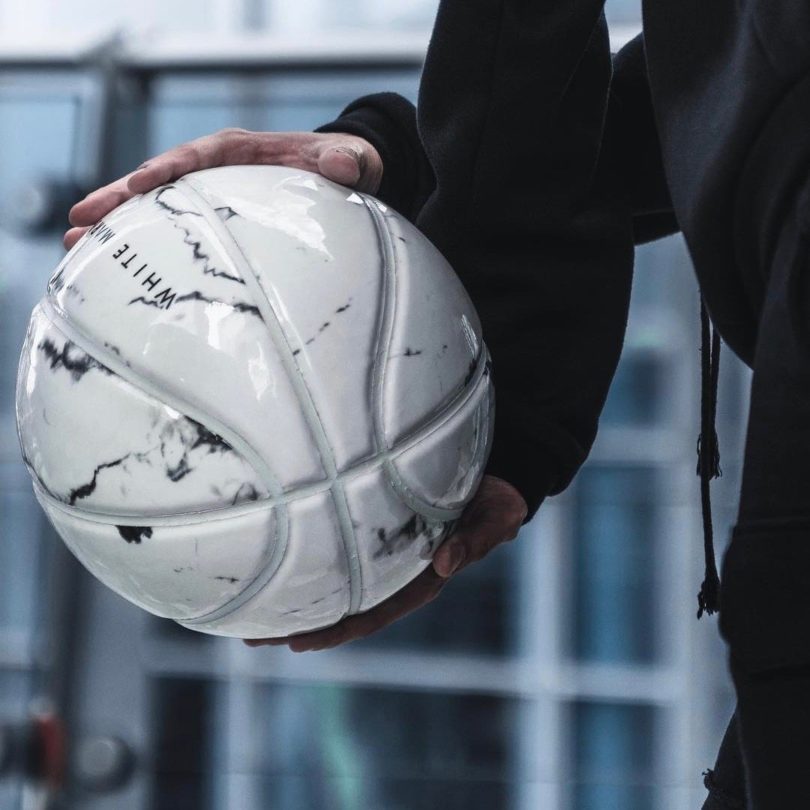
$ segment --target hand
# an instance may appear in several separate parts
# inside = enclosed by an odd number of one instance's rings
[[[328,628],[281,638],[244,640],[250,646],[275,645],[288,644],[293,652],[327,649],[371,634],[433,600],[452,576],[472,562],[482,559],[498,545],[515,537],[527,513],[526,503],[516,489],[505,481],[493,476],[484,476],[477,492],[463,513],[454,533],[435,552],[431,566],[395,594],[366,612],[350,616]]]
[[[144,163],[134,171],[111,183],[90,193],[70,209],[69,220],[73,227],[64,234],[64,245],[69,250],[89,228],[116,207],[137,194],[142,194],[191,172],[224,165],[264,164],[287,166],[317,172],[334,181],[373,194],[379,189],[383,170],[380,155],[368,141],[354,135],[299,132],[255,132],[231,127],[178,146]]]

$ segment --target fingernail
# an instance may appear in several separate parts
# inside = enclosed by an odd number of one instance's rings
[[[363,155],[361,150],[354,146],[343,145],[339,145],[334,147],[334,151],[338,151],[343,153],[348,154],[355,158],[358,163],[362,160]]]
[[[450,566],[447,573],[448,577],[453,575],[460,565],[462,564],[466,557],[466,550],[464,546],[459,544],[454,546],[450,551]]]
[[[454,550],[452,561],[451,573],[455,573],[458,567],[465,561],[467,554],[466,547],[462,545],[458,545]]]
[[[358,150],[352,147],[342,146],[335,146],[333,151],[348,155],[354,159],[352,168],[349,173],[345,178],[340,178],[347,184],[352,185],[359,181],[362,174],[362,153]]]

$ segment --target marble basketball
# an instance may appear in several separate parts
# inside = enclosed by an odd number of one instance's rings
[[[119,594],[150,612],[202,632],[247,638],[288,635],[334,624],[348,614],[365,611],[400,589],[425,568],[481,480],[492,433],[493,389],[477,314],[459,281],[438,251],[405,219],[376,200],[307,172],[280,167],[250,166],[206,169],[127,202],[90,230],[65,257],[32,315],[20,362],[17,391],[17,421],[23,455],[32,476],[36,497],[61,538],[88,570]]]

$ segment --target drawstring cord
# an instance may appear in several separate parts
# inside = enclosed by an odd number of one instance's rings
[[[704,579],[698,594],[698,620],[705,612],[710,615],[719,610],[719,579],[715,559],[710,497],[710,480],[721,476],[718,438],[715,425],[719,369],[720,337],[712,325],[703,298],[701,294],[700,305],[701,331],[701,428],[697,443],[697,473],[700,477],[704,542],[705,568]]]

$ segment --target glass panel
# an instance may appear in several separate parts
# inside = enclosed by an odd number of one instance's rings
[[[246,28],[255,31],[266,28],[276,33],[304,36],[339,30],[360,30],[408,32],[423,32],[431,28],[439,0],[341,0],[340,4],[331,0],[226,0],[173,0],[172,4],[151,0],[136,4],[110,7],[101,0],[72,0],[70,4],[41,0],[26,4],[28,14],[16,13],[8,17],[12,25],[36,24],[62,34],[79,32],[86,35],[89,20],[92,31],[99,28],[94,20],[104,19],[102,30],[154,30],[160,32],[208,34],[221,30]],[[607,0],[606,7],[608,21],[622,25],[640,24],[641,17],[640,0]]]
[[[53,536],[32,491],[30,479],[21,462],[14,415],[15,384],[20,350],[32,307],[45,291],[45,285],[62,252],[60,240],[51,233],[43,237],[25,236],[15,231],[8,215],[8,201],[17,199],[33,184],[43,181],[62,181],[70,175],[77,104],[74,87],[61,76],[52,76],[46,81],[0,76],[0,185],[5,191],[5,214],[0,225],[0,629],[33,632],[41,600],[34,586],[42,581],[39,575],[39,546],[43,538],[51,540]],[[54,86],[61,86],[64,92],[56,94]]]
[[[631,323],[635,313],[668,312],[676,317],[680,325],[688,328],[689,322],[686,318],[690,313],[695,312],[695,329],[699,340],[697,321],[698,302],[692,267],[683,237],[679,234],[640,246],[636,250],[632,292]]]
[[[431,28],[439,0],[385,0],[384,4],[376,0],[341,0],[340,4],[327,0],[259,0],[265,12],[264,18],[273,31],[294,34],[307,34],[338,29],[396,31],[425,31]]]
[[[57,234],[31,235],[20,230],[26,220],[19,213],[26,210],[26,192],[36,185],[43,190],[68,178],[73,155],[76,97],[62,76],[49,75],[44,81],[0,74],[0,185],[5,192],[0,205],[0,636],[5,642],[0,658],[11,659],[19,669],[0,671],[0,723],[25,719],[31,698],[43,694],[44,679],[39,671],[22,669],[46,607],[52,597],[52,579],[46,575],[47,547],[56,539],[33,495],[30,478],[21,461],[14,414],[14,401],[18,360],[31,309],[45,291],[45,285],[63,250]],[[0,807],[22,808],[22,779],[11,778],[0,783]]]
[[[261,131],[311,130],[334,119],[344,107],[361,95],[384,91],[393,91],[415,100],[418,84],[417,71],[394,71],[382,74],[333,73],[314,73],[303,76],[293,73],[255,78],[217,75],[187,77],[167,77],[159,79],[154,83],[153,102],[150,108],[149,154],[153,154],[190,139],[213,132],[224,127],[238,126]]]
[[[180,808],[193,808],[203,810],[208,807],[211,790],[207,775],[212,765],[209,746],[216,735],[211,707],[212,687],[207,681],[165,678],[154,682],[152,717],[155,723],[153,756],[149,757],[154,769],[153,810],[176,810]]]
[[[7,723],[11,725],[22,722],[26,719],[28,706],[32,695],[31,683],[28,673],[21,671],[0,671],[0,725]],[[23,780],[16,772],[5,777],[0,776],[0,808],[11,810],[22,807],[22,800]],[[5,752],[0,752],[1,761]]]
[[[32,307],[44,292],[47,280],[63,252],[60,240],[52,233],[46,237],[26,238],[10,230],[10,200],[17,199],[32,184],[47,179],[63,180],[69,176],[75,119],[75,100],[70,98],[25,98],[10,81],[0,81],[0,168],[0,186],[4,189],[5,203],[0,204],[0,351],[0,459],[20,459],[13,414],[15,385],[19,354]],[[45,84],[27,88],[27,92],[45,91]]]
[[[352,689],[337,686],[263,685],[251,686],[167,678],[154,682],[155,732],[153,810],[193,807],[203,810],[234,798],[232,791],[251,797],[249,806],[285,810],[365,810],[379,807],[388,810],[433,810],[438,807],[480,810],[512,807],[522,702],[516,699],[464,694],[391,691],[371,688]],[[233,691],[246,690],[256,701],[233,700]],[[245,753],[229,771],[228,759],[233,760],[233,749]],[[249,709],[242,718],[228,716],[227,709]],[[227,743],[218,731],[229,730]]]
[[[18,779],[0,781],[0,807],[12,809],[21,807],[22,799],[22,780]]]
[[[27,716],[27,707],[32,694],[32,688],[28,673],[21,671],[6,671],[0,670],[0,722],[21,721]]]
[[[264,690],[260,725],[265,734],[261,766],[264,805],[279,810],[357,810],[374,807],[396,810],[431,810],[438,807],[488,810],[509,807],[507,784],[512,742],[511,732],[519,710],[519,701],[473,695],[412,693],[370,689],[349,690],[338,687],[275,686]]]
[[[575,491],[573,514],[574,541],[570,568],[574,590],[572,650],[578,659],[591,662],[647,662],[652,660],[656,652],[653,635],[653,577],[655,558],[656,494],[656,472],[655,468],[587,466],[581,471]]]
[[[640,30],[641,22],[641,0],[608,0],[605,4],[605,11],[608,21],[611,26],[618,25],[637,25]]]
[[[0,630],[32,632],[38,615],[39,589],[34,586],[42,581],[39,575],[39,541],[47,531],[47,524],[35,499],[27,472],[21,464],[0,463],[0,559]]]
[[[653,761],[655,722],[655,710],[650,706],[589,703],[577,703],[572,708],[573,765],[575,782],[572,805],[573,810],[649,810],[654,806],[653,775]]]
[[[452,579],[435,600],[401,620],[367,638],[353,643],[353,647],[386,650],[401,648],[413,648],[446,653],[468,653],[504,655],[514,652],[515,643],[511,629],[517,618],[515,614],[517,594],[512,584],[517,563],[516,546],[507,544],[499,548],[482,560],[466,568],[462,574]]]
[[[630,426],[634,427],[651,426],[660,420],[662,408],[661,393],[664,373],[661,362],[654,354],[638,351],[625,352],[620,362],[613,380],[600,422],[602,426]]]

